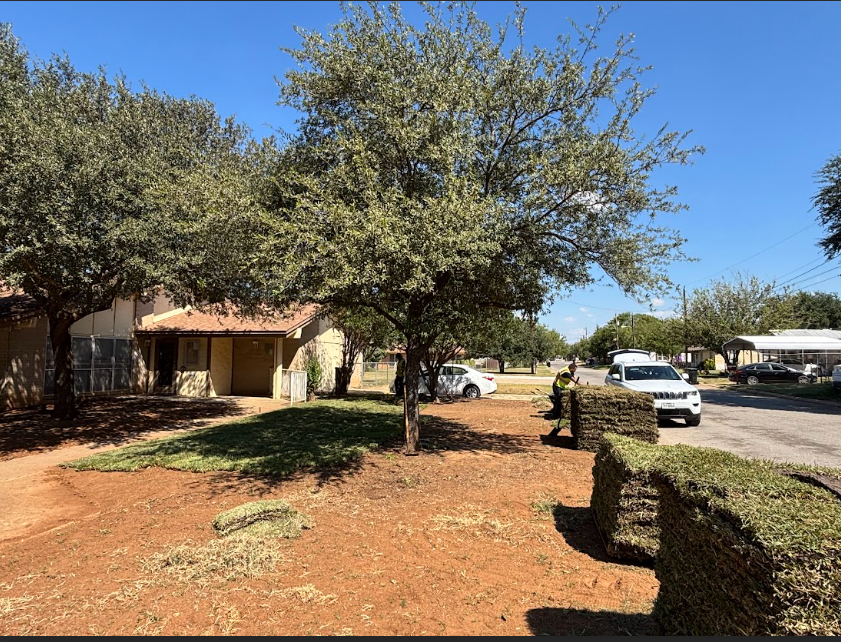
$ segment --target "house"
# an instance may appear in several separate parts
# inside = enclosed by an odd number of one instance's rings
[[[335,368],[341,364],[342,335],[312,305],[289,314],[248,320],[231,315],[222,317],[178,307],[162,294],[147,302],[118,299],[107,309],[88,315],[71,326],[71,348],[74,366],[74,389],[78,395],[111,393],[172,394],[195,396],[246,395],[279,398],[284,396],[285,372],[302,368],[306,351],[315,351],[321,362],[323,375],[320,390],[329,390],[334,386]],[[35,406],[54,391],[55,372],[46,318],[30,297],[0,289],[0,384],[0,409]]]

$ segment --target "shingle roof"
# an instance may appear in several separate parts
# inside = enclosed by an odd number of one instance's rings
[[[775,336],[800,336],[823,337],[841,339],[841,330],[823,329],[790,329],[774,332]]]
[[[28,295],[5,288],[0,287],[0,324],[8,324],[27,319],[40,316],[44,314],[43,310],[39,306],[33,298]]]
[[[241,318],[233,315],[225,316],[217,316],[213,314],[194,311],[188,311],[136,328],[136,334],[259,334],[285,335],[290,334],[312,321],[319,314],[319,306],[308,305],[288,315],[277,315],[267,318],[251,319]]]

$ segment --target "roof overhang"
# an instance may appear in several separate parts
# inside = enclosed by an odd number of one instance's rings
[[[723,350],[743,350],[766,351],[772,350],[783,351],[826,351],[841,352],[841,340],[826,337],[773,335],[747,335],[735,337],[723,345]]]

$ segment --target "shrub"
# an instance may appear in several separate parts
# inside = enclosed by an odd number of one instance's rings
[[[655,568],[661,588],[652,614],[665,634],[715,635],[841,635],[841,504],[832,492],[780,473],[780,464],[746,459],[715,449],[675,446],[657,463],[654,478],[659,496],[660,545]],[[841,473],[824,469],[823,473],[839,477]],[[790,469],[810,470],[802,466],[784,466]]]
[[[611,386],[577,386],[571,389],[571,429],[577,449],[597,452],[602,434],[610,432],[627,436],[651,443],[657,443],[659,435],[653,397],[648,394]]]
[[[626,437],[608,433],[603,436],[593,468],[594,483],[591,500],[593,515],[606,547],[607,553],[613,557],[650,562],[655,557],[659,544],[659,528],[657,524],[657,492],[652,480],[652,472],[659,458],[670,450],[668,446],[659,446]]]

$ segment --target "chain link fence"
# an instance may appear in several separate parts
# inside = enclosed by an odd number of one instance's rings
[[[373,390],[387,392],[395,377],[396,371],[396,364],[385,362],[364,362],[355,366],[351,380],[350,389],[361,390]]]

